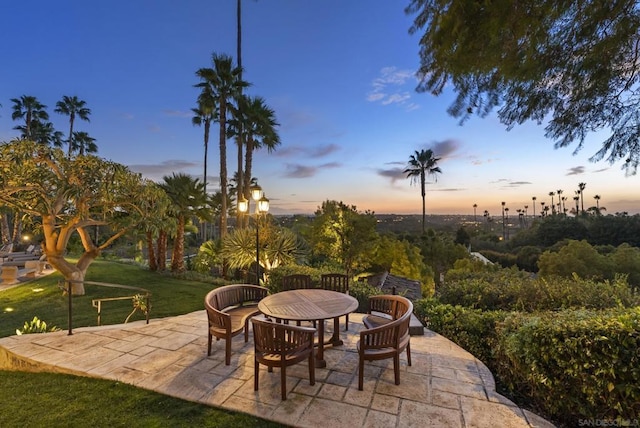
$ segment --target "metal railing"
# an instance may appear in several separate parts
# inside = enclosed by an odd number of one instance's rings
[[[149,323],[150,311],[151,308],[150,303],[151,292],[148,290],[143,288],[125,285],[100,282],[76,280],[60,280],[58,286],[62,291],[67,293],[68,299],[68,335],[72,335],[73,325],[72,326],[73,314],[73,295],[71,291],[72,287],[72,284],[82,284],[121,289],[138,291],[141,296],[145,299],[146,310],[145,315],[147,324]],[[115,297],[92,299],[92,305],[98,309],[98,325],[100,325],[101,317],[102,302],[107,301],[133,299],[135,296],[129,296]]]

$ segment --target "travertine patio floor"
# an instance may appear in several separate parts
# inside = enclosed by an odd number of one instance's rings
[[[291,426],[332,428],[345,427],[466,427],[553,427],[551,423],[528,411],[523,410],[496,392],[492,374],[479,360],[447,339],[428,330],[424,336],[411,336],[412,366],[408,367],[405,353],[401,360],[401,385],[394,385],[392,360],[365,363],[364,391],[357,391],[358,358],[356,349],[362,314],[350,314],[349,332],[344,332],[344,317],[340,322],[343,345],[325,350],[326,368],[316,369],[316,385],[309,385],[307,363],[299,364],[287,370],[288,400],[280,400],[280,374],[276,368],[272,374],[261,366],[259,391],[253,392],[253,342],[244,343],[242,334],[234,338],[231,366],[224,365],[224,342],[214,342],[212,356],[206,356],[207,327],[206,312],[200,311],[186,315],[152,320],[148,325],[141,322],[99,327],[77,328],[71,336],[65,331],[0,338],[0,369],[60,372],[115,380],[183,399],[254,415]],[[332,322],[326,328],[331,331]]]

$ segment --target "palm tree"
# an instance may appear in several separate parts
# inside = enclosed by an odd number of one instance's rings
[[[562,201],[564,198],[560,196],[563,194],[563,190],[562,189],[558,189],[556,192],[558,197],[558,212],[559,214],[563,212]]]
[[[506,230],[505,217],[505,208],[506,202],[504,201],[501,202],[502,210],[502,230],[503,240],[507,239],[506,238]]]
[[[555,192],[552,191],[548,193],[551,198],[551,206],[552,214],[555,214],[555,209],[554,198]]]
[[[80,100],[76,95],[71,97],[64,95],[62,100],[57,102],[54,112],[68,116],[69,116],[68,152],[68,156],[72,156],[72,151],[75,149],[74,142],[75,135],[73,130],[76,117],[88,122],[90,121],[89,116],[91,114],[91,110],[86,107],[86,103],[84,100]]]
[[[197,100],[197,107],[191,109],[194,114],[192,118],[192,124],[195,126],[203,126],[204,130],[204,159],[203,163],[204,167],[203,176],[203,182],[205,186],[205,192],[207,187],[207,171],[208,147],[211,123],[217,119],[217,111],[215,98],[209,86],[204,86]]]
[[[226,143],[228,107],[238,95],[241,88],[248,86],[247,83],[240,79],[240,69],[232,66],[232,58],[226,55],[219,55],[214,53],[212,56],[213,68],[201,68],[195,74],[200,78],[201,82],[195,86],[205,88],[213,94],[219,112],[218,119],[219,124],[220,172],[220,187],[222,195],[222,202],[220,222],[220,231],[221,237],[225,237],[227,226],[227,163]]]
[[[585,187],[586,187],[586,183],[579,183],[578,185],[580,194],[581,204],[581,212],[584,213],[584,200],[583,195]]]
[[[599,195],[595,195],[594,198],[596,201],[596,214],[599,215],[600,215],[601,211],[600,204],[599,206],[599,201],[601,198],[601,196]],[[602,209],[604,210],[604,206]]]
[[[474,224],[476,221],[476,214],[477,204],[474,203],[473,205],[474,213]]]
[[[432,149],[424,149],[419,152],[416,150],[410,157],[407,168],[402,172],[408,176],[406,177],[411,179],[411,183],[414,183],[419,180],[421,186],[422,208],[422,232],[425,233],[425,228],[426,206],[425,202],[426,192],[426,176],[434,176],[437,182],[437,174],[442,172],[440,168],[436,165],[441,158],[435,158]]]
[[[32,140],[32,126],[34,121],[45,121],[49,120],[49,116],[46,110],[47,106],[39,102],[36,97],[24,95],[19,98],[12,98],[13,105],[12,120],[24,119],[24,128],[15,127],[14,129],[21,129],[23,132],[22,138]]]
[[[77,151],[80,156],[85,155],[85,151],[88,154],[98,152],[98,148],[95,143],[95,139],[89,136],[88,132],[80,131],[74,131],[73,135],[72,146],[72,151]]]
[[[47,145],[51,145],[55,147],[62,147],[63,143],[63,136],[62,132],[55,130],[51,122],[42,122],[38,120],[33,120],[30,127],[31,139],[32,140],[41,144]],[[25,135],[25,126],[18,126],[13,129],[18,129]]]
[[[171,272],[181,272],[185,270],[184,263],[184,236],[185,226],[188,220],[193,216],[203,218],[208,216],[208,208],[206,195],[204,191],[204,183],[185,174],[181,173],[163,177],[164,182],[158,184],[167,194],[173,205],[169,209],[170,214],[177,219],[177,228],[174,243],[171,261]]]
[[[575,208],[575,216],[577,217],[579,213],[579,209],[580,191],[576,191],[576,196],[573,197],[573,201],[574,200],[576,205]]]
[[[533,215],[534,220],[535,218],[535,209],[537,197],[535,196],[533,196],[532,199]]]
[[[262,97],[250,97],[245,99],[246,103],[245,108],[245,113],[246,121],[242,128],[245,135],[244,139],[246,146],[245,160],[243,182],[242,191],[243,189],[245,199],[250,200],[250,192],[252,175],[253,159],[253,152],[261,148],[266,148],[269,153],[273,152],[277,146],[281,144],[280,137],[276,129],[280,124],[276,121],[275,112],[266,103]]]

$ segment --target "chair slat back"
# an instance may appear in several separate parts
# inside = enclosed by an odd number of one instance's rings
[[[321,275],[321,288],[328,290],[344,293],[348,294],[349,289],[348,280],[348,276],[343,274],[335,273]]]
[[[282,285],[281,290],[284,291],[302,289],[309,289],[314,288],[312,284],[311,277],[310,275],[300,274],[295,274],[293,275],[287,275],[282,278]]]

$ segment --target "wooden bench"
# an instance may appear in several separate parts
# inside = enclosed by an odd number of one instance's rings
[[[244,331],[245,342],[248,342],[249,334],[249,319],[254,316],[260,314],[257,305],[260,300],[267,296],[268,290],[264,287],[246,284],[234,284],[216,288],[207,294],[204,301],[208,319],[208,341],[207,356],[211,355],[212,339],[215,335],[216,340],[225,339],[225,364],[230,366],[231,350],[231,339]]]
[[[364,361],[379,360],[393,358],[395,384],[400,385],[399,356],[406,349],[408,365],[411,366],[411,360],[409,326],[413,310],[413,304],[407,299],[400,296],[385,295],[383,296],[371,296],[376,298],[376,303],[386,299],[385,305],[378,307],[379,309],[395,307],[401,315],[396,319],[382,317],[378,318],[385,321],[378,325],[360,332],[360,339],[357,344],[359,359],[358,389],[363,391]],[[406,308],[397,308],[406,304]]]
[[[36,273],[38,269],[32,268],[25,268],[21,269],[17,266],[2,266],[2,270],[0,276],[2,280],[1,284],[6,285],[12,285],[18,283],[20,277],[25,276],[29,278],[35,278]]]

